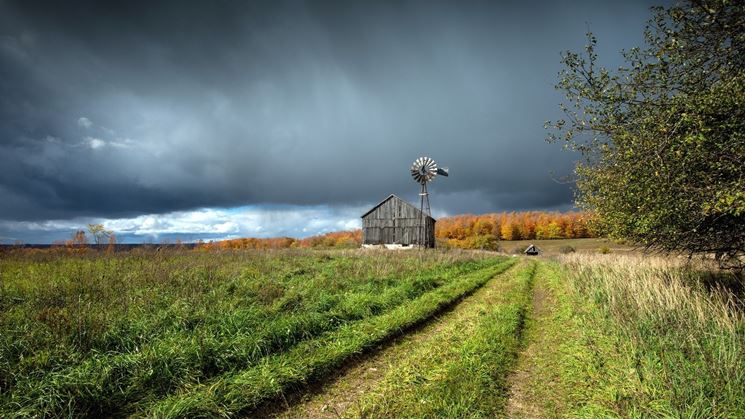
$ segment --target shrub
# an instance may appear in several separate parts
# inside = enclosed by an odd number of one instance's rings
[[[574,247],[570,246],[562,246],[559,250],[560,253],[565,254],[572,253],[576,252],[576,249]]]

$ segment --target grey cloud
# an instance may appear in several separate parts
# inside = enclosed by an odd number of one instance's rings
[[[0,10],[0,220],[26,220],[131,216],[204,207],[225,207],[258,204],[325,205],[358,205],[374,202],[392,192],[415,197],[416,187],[406,172],[412,160],[424,153],[451,167],[453,176],[433,183],[433,206],[447,213],[539,208],[569,208],[572,189],[551,179],[570,173],[574,157],[544,142],[543,120],[556,117],[560,96],[553,90],[560,50],[580,48],[588,21],[608,54],[638,43],[649,5],[645,2],[579,2],[571,5],[548,2],[156,2],[41,2],[3,1]]]

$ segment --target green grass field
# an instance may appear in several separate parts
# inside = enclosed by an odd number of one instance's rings
[[[680,258],[654,258],[613,249],[610,253],[596,251],[603,242],[585,243],[572,254],[548,258],[512,258],[486,252],[446,251],[243,251],[139,250],[115,254],[11,253],[0,255],[0,417],[238,417],[254,415],[288,417],[599,417],[745,417],[745,318],[741,283],[700,266],[683,265]]]
[[[3,258],[0,264],[1,289],[0,300],[0,384],[3,416],[77,416],[145,414],[153,410],[169,417],[203,410],[217,414],[243,410],[334,366],[352,354],[435,313],[445,305],[473,290],[513,262],[496,257],[463,252],[394,254],[385,252],[202,252],[176,251],[172,252],[133,252],[113,255],[95,254],[76,256],[46,254]],[[225,393],[207,395],[203,389],[225,388]]]

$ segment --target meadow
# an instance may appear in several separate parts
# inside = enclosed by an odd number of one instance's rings
[[[427,251],[313,250],[233,250],[137,249],[121,253],[9,252],[0,257],[0,417],[236,417],[253,415],[291,417],[744,417],[745,409],[745,309],[742,282],[701,262],[691,263],[684,258],[653,256],[587,245],[573,254],[550,253],[542,257],[513,257],[493,252],[450,250]]]
[[[152,410],[166,416],[189,416],[198,411],[214,415],[241,412],[332,367],[351,355],[428,317],[487,281],[513,262],[502,258],[478,253],[438,252],[401,254],[354,251],[197,251],[164,249],[160,251],[137,250],[112,254],[85,252],[79,255],[50,252],[5,254],[0,261],[0,416],[80,416],[148,414]],[[228,400],[201,403],[204,387],[224,383]],[[242,380],[259,370],[250,388],[254,393],[240,395],[238,402],[228,394]]]

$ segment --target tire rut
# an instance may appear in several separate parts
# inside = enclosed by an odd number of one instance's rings
[[[292,394],[283,400],[253,413],[251,417],[306,418],[318,418],[341,417],[358,406],[361,398],[375,389],[391,370],[403,359],[412,355],[418,347],[424,346],[441,338],[446,330],[458,328],[466,335],[469,328],[474,326],[474,321],[479,315],[478,304],[472,304],[486,299],[497,290],[498,279],[525,267],[526,263],[521,261],[490,280],[483,286],[446,311],[431,319],[418,329],[381,345],[371,353],[352,360],[332,378],[320,383],[314,383],[304,390]]]

